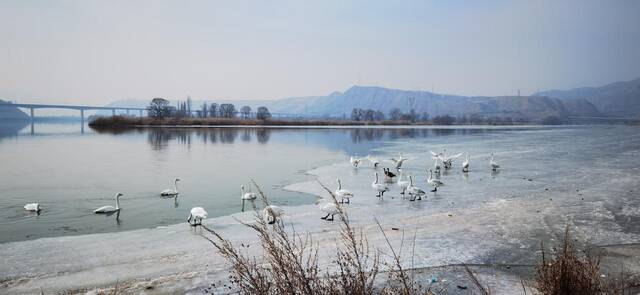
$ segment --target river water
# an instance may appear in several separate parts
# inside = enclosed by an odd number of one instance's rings
[[[284,186],[313,180],[314,176],[304,173],[315,168],[348,161],[350,155],[387,154],[401,153],[426,155],[428,151],[448,147],[453,152],[466,152],[484,157],[494,151],[510,168],[499,174],[486,177],[500,177],[513,188],[528,190],[532,184],[521,179],[536,174],[548,182],[567,180],[568,186],[595,169],[603,169],[609,165],[628,170],[637,167],[640,136],[637,127],[611,126],[518,127],[410,128],[193,128],[189,129],[159,128],[99,132],[76,124],[37,124],[33,126],[0,126],[0,243],[35,239],[45,237],[123,231],[182,223],[193,206],[206,207],[210,217],[229,215],[241,211],[240,185],[250,186],[250,179],[254,179],[275,204],[289,206],[312,204],[317,200],[314,195],[285,190]],[[120,215],[98,215],[91,212],[97,207],[114,204],[114,195],[119,192],[125,194],[120,200],[121,211]],[[173,178],[180,178],[178,198],[164,198],[159,195],[160,190],[173,187]],[[421,174],[431,162],[408,161],[406,170]],[[42,208],[40,214],[25,212],[23,205],[31,202],[39,202]],[[477,189],[491,190],[484,181]]]

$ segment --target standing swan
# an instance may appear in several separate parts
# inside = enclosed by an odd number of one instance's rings
[[[334,215],[341,213],[338,207],[339,206],[334,203],[327,203],[325,204],[320,206],[320,210],[325,213],[326,213],[326,216],[322,217],[321,218],[321,219],[329,221],[333,221],[334,219]]]
[[[341,181],[338,177],[337,181],[338,183],[338,188],[336,189],[334,193],[336,197],[341,199],[340,203],[344,203],[345,198],[348,201],[345,203],[350,203],[350,198],[354,196],[353,195],[349,190],[343,189],[342,188]]]
[[[465,160],[462,164],[462,172],[469,172],[469,161],[470,157],[469,154],[467,154]]]
[[[99,214],[107,213],[118,212],[120,211],[119,202],[119,198],[124,195],[121,193],[117,193],[115,199],[116,197],[116,200],[115,207],[111,206],[104,206],[94,210],[94,213]]]
[[[24,206],[24,208],[25,210],[38,213],[42,210],[41,209],[39,203],[29,203]]]
[[[180,179],[176,178],[174,181],[174,189],[166,189],[161,192],[160,193],[161,196],[174,196],[178,195],[178,191],[177,184]]]
[[[399,155],[398,159],[393,158],[389,159],[395,164],[396,169],[400,169],[403,164],[409,158],[403,158],[402,154],[399,154]]]
[[[437,188],[440,186],[443,186],[444,184],[441,180],[433,178],[433,173],[431,169],[429,169],[430,176],[429,177],[427,181],[427,182],[429,185],[434,187],[435,188],[431,191],[433,192],[437,192]]]
[[[207,211],[205,210],[201,207],[195,207],[191,209],[190,214],[187,220],[188,223],[193,226],[202,225],[202,220],[207,218]],[[194,222],[192,224],[191,221],[193,218]]]
[[[360,159],[356,157],[351,156],[350,158],[350,162],[353,167],[357,168],[361,160],[362,159]]]
[[[241,197],[242,201],[242,212],[244,212],[245,208],[245,201],[249,200],[250,201],[254,201],[257,197],[258,196],[254,193],[250,191],[249,192],[245,192],[245,188],[244,185],[241,185],[241,189],[242,193]]]
[[[398,179],[397,184],[402,190],[400,194],[404,195],[407,189],[410,185],[411,184],[410,181],[404,180],[403,179],[403,172],[401,171]]]
[[[441,171],[441,166],[439,164],[439,158],[435,158],[434,169],[436,174],[439,175]]]
[[[407,191],[412,197],[413,198],[409,201],[415,201],[417,196],[418,200],[422,200],[422,196],[426,194],[426,192],[420,188],[413,185],[413,182],[411,174],[409,177],[410,180],[410,184],[408,188],[407,187]]]
[[[492,171],[496,171],[499,167],[500,169],[500,165],[498,165],[494,160],[494,155],[495,154],[491,153],[490,165],[492,169]]]
[[[277,206],[273,205],[269,205],[264,208],[263,211],[264,216],[268,224],[274,224],[276,221],[276,219],[284,214],[284,210]]]
[[[372,187],[377,193],[376,197],[382,197],[384,193],[385,192],[389,190],[387,186],[378,182],[378,174],[376,171],[375,176],[375,181],[371,184]]]

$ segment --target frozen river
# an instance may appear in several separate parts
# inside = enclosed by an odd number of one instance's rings
[[[250,218],[249,213],[240,213],[239,186],[253,178],[266,189],[269,196],[286,210],[286,221],[314,234],[320,243],[334,243],[336,225],[318,218],[322,215],[313,204],[317,197],[326,197],[315,180],[335,186],[335,177],[341,177],[344,186],[356,195],[346,209],[352,221],[363,227],[377,246],[381,236],[372,223],[374,216],[387,228],[396,227],[416,235],[416,267],[457,263],[531,263],[541,240],[557,240],[567,225],[575,229],[576,238],[597,245],[620,244],[640,242],[640,183],[640,131],[637,127],[617,126],[566,127],[496,128],[252,129],[151,129],[115,134],[53,132],[36,135],[18,133],[0,139],[0,182],[4,192],[0,199],[0,275],[1,287],[12,293],[24,293],[42,288],[54,290],[83,290],[125,281],[135,290],[151,284],[162,290],[199,291],[211,280],[225,277],[225,265],[197,231],[183,223],[190,207],[200,204],[210,212],[207,224],[233,240],[254,243],[254,237],[234,220]],[[442,176],[445,186],[424,200],[413,202],[401,198],[396,186],[380,201],[371,189],[374,170],[366,161],[356,170],[348,164],[349,155],[373,154],[384,160],[402,153],[408,159],[403,170],[426,190],[426,168],[433,165],[428,150],[440,151],[444,147],[451,153],[463,152],[471,154],[471,170],[466,175],[460,171],[460,159]],[[116,190],[124,193],[120,219],[93,215],[90,209],[111,203]],[[182,178],[178,200],[160,198],[156,192],[170,186],[173,177]],[[39,201],[45,209],[39,216],[24,213],[20,207],[28,201]],[[489,155],[493,152],[502,168],[494,174],[489,169]]]

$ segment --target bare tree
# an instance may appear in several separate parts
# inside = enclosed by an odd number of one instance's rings
[[[256,115],[257,119],[264,120],[270,119],[271,117],[271,115],[267,107],[262,106],[257,109],[257,113]]]
[[[230,118],[234,117],[236,112],[235,106],[232,104],[221,104],[219,110],[220,115],[221,117]]]
[[[360,121],[361,119],[361,113],[359,108],[353,108],[351,114],[351,119],[354,121]]]
[[[169,101],[165,99],[161,98],[153,98],[148,108],[148,115],[153,118],[158,118],[160,119],[165,117],[169,115]]]
[[[252,110],[250,106],[243,106],[242,108],[241,106],[240,113],[242,114],[243,118],[247,119],[250,118],[251,114],[251,110]]]
[[[218,109],[218,104],[216,103],[211,103],[209,107],[209,116],[212,117],[217,117]]]
[[[201,108],[201,117],[204,118],[208,117],[208,107],[206,102],[204,102]]]
[[[378,111],[375,112],[374,116],[374,120],[377,121],[381,121],[385,120],[385,116],[383,112],[378,110]]]
[[[186,109],[187,117],[191,117],[192,113],[192,101],[190,96],[188,96],[187,99],[186,105]]]
[[[389,112],[389,116],[391,120],[396,121],[401,119],[402,113],[400,109],[398,108],[394,108]]]
[[[375,111],[371,109],[366,109],[368,110],[364,110],[364,116],[363,116],[365,121],[373,121],[374,119],[374,117]]]

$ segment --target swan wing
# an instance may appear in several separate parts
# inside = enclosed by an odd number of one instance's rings
[[[203,218],[206,218],[208,214],[206,210],[204,208],[200,207],[195,207],[190,210],[191,215]]]
[[[325,204],[320,207],[321,211],[326,212],[324,213],[337,214],[339,211],[337,205],[333,203],[329,203]]]
[[[177,193],[172,189],[166,189],[162,191],[159,193],[162,195],[172,195]]]
[[[112,212],[118,210],[115,207],[111,206],[104,206],[99,208],[95,210],[94,209],[94,213],[103,213]]]
[[[460,153],[456,154],[452,156],[449,157],[449,159],[455,159],[463,155],[463,153]]]
[[[342,197],[348,196],[352,196],[352,194],[349,190],[343,189],[339,189],[341,190],[336,190],[335,193],[337,196]]]

